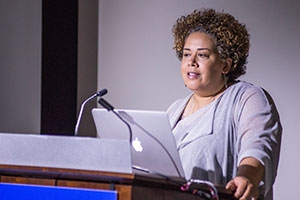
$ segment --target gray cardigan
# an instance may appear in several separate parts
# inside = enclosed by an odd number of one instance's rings
[[[186,179],[197,179],[206,180],[216,184],[224,185],[237,175],[237,167],[242,159],[248,157],[253,157],[260,161],[265,167],[265,177],[261,184],[261,192],[268,200],[273,199],[272,190],[272,186],[275,180],[278,166],[282,130],[277,111],[273,102],[264,90],[249,83],[240,81],[232,85],[223,92],[220,97],[188,117],[180,120],[181,115],[191,95],[176,101],[169,107],[168,112],[171,124],[185,174]]]

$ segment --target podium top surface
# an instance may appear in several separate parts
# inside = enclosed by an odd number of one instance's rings
[[[32,135],[26,134],[14,134],[0,133],[0,144],[1,148],[0,155],[0,164],[5,165],[33,166],[40,167],[60,168],[99,171],[104,171],[126,173],[132,173],[131,155],[129,142],[125,140],[104,139],[83,137],[63,136]]]

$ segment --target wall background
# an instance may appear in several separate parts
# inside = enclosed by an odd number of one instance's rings
[[[222,1],[200,0],[154,0],[150,1],[128,0],[113,0],[109,1],[99,0],[99,27],[98,88],[108,87],[109,92],[106,98],[117,108],[164,110],[176,99],[184,96],[189,92],[184,87],[180,75],[179,69],[180,63],[176,58],[172,48],[173,40],[171,32],[172,25],[179,16],[192,12],[195,8],[210,7],[230,13],[247,25],[251,36],[251,47],[247,73],[242,79],[263,87],[271,94],[275,101],[280,114],[283,127],[282,149],[278,175],[275,185],[275,200],[293,199],[298,195],[297,188],[300,176],[299,167],[300,137],[298,133],[300,129],[299,117],[300,107],[298,102],[299,96],[300,70],[298,60],[300,56],[300,28],[299,24],[300,14],[300,2],[295,0],[283,1],[261,0],[242,1],[232,0]]]
[[[37,133],[40,131],[41,94],[41,8],[41,0],[30,0],[26,1],[18,0],[0,0],[0,86],[0,132],[21,132]]]
[[[41,115],[42,55],[42,0],[0,0],[0,90],[1,94],[0,99],[0,132],[32,133],[37,134],[41,132]],[[78,61],[77,100],[78,110],[82,102],[97,91],[97,50],[98,46],[97,42],[98,34],[98,0],[80,0],[78,3]],[[88,102],[79,129],[79,135],[90,136],[95,135],[95,130],[89,110],[97,105],[96,100]],[[62,104],[68,104],[68,101],[63,101]],[[71,119],[77,116],[70,116]],[[62,3],[68,3],[66,0]]]

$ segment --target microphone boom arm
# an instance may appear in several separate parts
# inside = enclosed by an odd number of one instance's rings
[[[76,124],[74,134],[74,136],[78,136],[78,132],[79,126],[82,116],[85,104],[92,99],[99,96],[99,97],[103,96],[108,92],[107,89],[105,89],[105,88],[101,90],[96,93],[84,101],[81,105],[80,110]]]
[[[81,119],[85,104],[92,99],[98,96],[96,95],[98,94],[95,94],[93,95],[87,99],[82,103],[78,117],[78,118],[75,128],[74,135],[77,136],[78,136],[78,131],[80,122],[80,118]]]

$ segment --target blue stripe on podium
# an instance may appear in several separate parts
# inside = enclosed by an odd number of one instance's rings
[[[24,185],[22,184],[6,184],[0,183],[0,199],[19,200],[84,200],[93,200],[97,199],[102,200],[117,200],[117,195],[116,191],[101,190],[72,188],[49,186]]]

